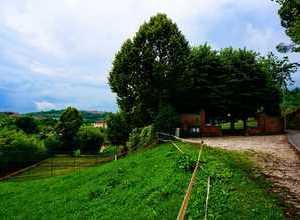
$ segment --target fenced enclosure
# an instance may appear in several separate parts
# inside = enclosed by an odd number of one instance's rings
[[[2,164],[10,167],[9,172],[0,171],[2,174],[3,180],[17,181],[26,180],[37,179],[56,176],[60,175],[64,175],[73,172],[79,172],[84,169],[90,167],[97,166],[106,162],[108,162],[120,157],[124,154],[115,154],[118,152],[109,150],[111,151],[103,152],[98,154],[90,155],[84,155],[74,156],[70,154],[55,153],[47,156],[49,157],[39,161],[32,159],[34,158],[26,157],[24,158],[30,158],[26,160],[19,160],[17,155],[23,154],[27,154],[30,152],[16,152],[12,151],[8,152],[0,152],[3,159],[9,155],[9,157],[16,156],[14,161],[11,159],[5,163],[2,159]],[[1,169],[4,166],[0,166]]]

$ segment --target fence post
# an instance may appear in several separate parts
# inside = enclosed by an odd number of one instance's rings
[[[51,167],[51,178],[53,175],[53,156],[52,156],[50,165]]]

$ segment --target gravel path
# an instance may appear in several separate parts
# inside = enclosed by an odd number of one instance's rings
[[[208,145],[213,147],[217,147],[229,150],[242,150],[254,152],[254,159],[257,165],[261,168],[263,173],[273,182],[273,186],[272,190],[280,194],[286,204],[291,208],[287,209],[287,214],[291,216],[296,214],[300,216],[300,159],[299,155],[293,147],[288,142],[287,135],[276,135],[270,136],[228,137],[209,138],[187,139],[187,141],[194,143],[199,143],[202,141]]]

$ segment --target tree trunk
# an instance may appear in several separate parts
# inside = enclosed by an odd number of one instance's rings
[[[230,129],[233,130],[235,129],[235,121],[233,117],[231,117],[230,122]]]
[[[247,128],[247,119],[243,119],[243,129],[246,130]]]

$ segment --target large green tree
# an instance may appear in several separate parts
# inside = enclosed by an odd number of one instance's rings
[[[29,134],[34,133],[38,131],[37,123],[35,119],[33,117],[25,116],[24,117],[20,117],[16,118],[16,126],[20,129],[24,131],[24,132]]]
[[[281,23],[284,28],[285,28],[286,32],[286,33],[291,39],[294,43],[295,44],[289,45],[284,45],[283,43],[278,46],[279,51],[286,52],[290,50],[296,52],[300,52],[300,1],[298,0],[274,0],[280,4],[280,8],[278,12],[281,19]]]
[[[300,105],[300,88],[296,88],[290,91],[287,91],[284,95],[283,101],[281,104],[282,113],[283,115],[287,115],[299,109]]]
[[[176,24],[171,21],[165,14],[158,14],[139,27],[139,30],[132,39],[128,39],[123,45],[113,61],[113,67],[109,76],[109,83],[113,92],[117,93],[117,100],[120,108],[125,114],[126,119],[135,127],[140,127],[152,123],[160,107],[167,103],[175,103],[178,97],[183,80],[186,63],[190,50],[188,43],[184,36],[179,30]]]
[[[294,82],[292,79],[292,74],[296,72],[298,68],[299,64],[297,63],[291,63],[288,58],[289,57],[283,57],[283,59],[278,58],[276,55],[271,52],[267,56],[263,57],[260,58],[260,62],[265,72],[267,73],[269,80],[270,83],[276,86],[284,92],[288,91],[288,86],[292,85]]]
[[[106,132],[107,138],[110,143],[114,145],[125,145],[127,140],[128,140],[129,134],[131,130],[130,127],[125,118],[125,114],[122,112],[118,112],[110,115],[107,119],[107,128]]]
[[[178,109],[185,112],[199,112],[200,110],[204,110],[212,116],[219,114],[224,111],[224,96],[225,86],[224,82],[226,81],[227,75],[222,69],[221,61],[217,51],[212,50],[211,47],[206,44],[192,48],[190,55],[188,59],[187,69],[185,73],[185,79],[186,77],[184,88]]]
[[[258,54],[252,51],[245,49],[241,49],[225,48],[220,51],[220,57],[222,65],[222,71],[227,74],[227,78],[224,82],[225,88],[223,91],[223,95],[225,102],[225,112],[230,116],[231,128],[234,128],[234,123],[236,119],[243,119],[245,128],[247,118],[255,115],[259,109],[263,109],[274,115],[276,107],[279,107],[280,99],[279,90],[274,90],[274,88],[270,86],[268,75],[260,63]]]
[[[69,151],[75,149],[76,145],[75,146],[76,135],[79,129],[83,122],[83,121],[82,117],[80,113],[77,109],[72,107],[68,107],[62,114],[60,117],[59,121],[56,126],[56,131],[60,138],[63,150]]]

